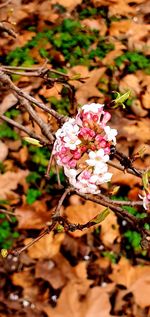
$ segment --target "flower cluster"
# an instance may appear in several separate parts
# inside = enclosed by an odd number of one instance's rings
[[[139,195],[139,196],[143,201],[143,206],[145,210],[149,210],[150,208],[150,192],[145,192],[144,190],[144,196]]]
[[[56,158],[57,164],[64,167],[64,173],[68,178],[70,183],[82,193],[89,193],[96,194],[100,192],[99,185],[100,185],[111,180],[112,174],[108,172],[108,167],[107,163],[109,159],[110,149],[111,145],[115,145],[117,132],[115,129],[111,129],[107,124],[111,117],[110,113],[104,111],[104,105],[92,103],[93,104],[87,104],[80,108],[75,118],[70,118],[56,133],[56,139],[54,146],[53,154]]]

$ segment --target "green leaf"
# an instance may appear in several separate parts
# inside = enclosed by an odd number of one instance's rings
[[[128,91],[122,95],[120,93],[116,92],[117,94],[116,100],[115,98],[113,101],[115,105],[113,108],[116,108],[121,105],[124,109],[125,107],[124,102],[128,99],[131,93],[131,91]]]
[[[28,188],[26,200],[28,204],[30,204],[34,203],[37,199],[37,198],[41,196],[42,192],[40,190],[31,188],[29,190]]]
[[[148,171],[147,171],[142,175],[142,179],[143,185],[145,190],[148,190],[149,186],[150,171],[149,169]]]
[[[24,137],[24,140],[29,143],[33,145],[35,145],[39,147],[42,147],[42,145],[41,145],[39,140],[29,137]]]
[[[100,223],[108,216],[110,212],[109,208],[107,208],[105,209],[92,220],[92,222],[96,223],[96,224]]]

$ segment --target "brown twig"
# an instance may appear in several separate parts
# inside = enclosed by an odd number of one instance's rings
[[[52,219],[56,220],[54,219],[58,219],[56,218],[59,217],[60,211],[60,209],[66,197],[70,192],[72,189],[69,187],[68,187],[63,194],[60,199],[57,206],[54,214],[52,218]]]
[[[37,76],[45,75],[48,72],[54,73],[63,77],[70,79],[69,75],[65,73],[58,71],[52,68],[47,66],[47,68],[45,67],[45,63],[43,66],[35,67],[31,67],[11,66],[7,66],[3,65],[2,68],[5,72],[14,74],[15,69],[16,71],[20,70],[24,70],[25,72],[22,73],[18,72],[17,73],[18,75],[38,77]]]
[[[38,241],[43,238],[43,237],[51,232],[54,228],[56,224],[57,223],[53,221],[49,227],[43,230],[42,230],[41,234],[39,234],[37,238],[34,239],[25,246],[19,249],[20,250],[15,250],[10,253],[12,253],[17,256],[18,256],[23,252],[33,245]]]
[[[36,139],[43,145],[47,145],[45,144],[49,145],[49,141],[48,141],[45,139],[37,135],[32,131],[15,121],[9,118],[4,115],[0,115],[0,119],[5,120],[3,121],[7,122],[18,129],[24,132],[32,138]]]
[[[8,75],[5,74],[4,71],[0,70],[0,79],[3,84],[8,86],[9,89],[16,92],[19,96],[24,98],[26,99],[40,108],[46,112],[50,114],[54,117],[60,122],[62,123],[66,121],[66,118],[62,115],[58,114],[55,110],[51,109],[46,106],[41,102],[37,101],[36,99],[24,92],[15,85],[11,80]]]
[[[124,168],[126,171],[126,169],[130,169],[134,174],[134,175],[140,177],[141,179],[142,175],[141,171],[137,170],[133,165],[132,159],[131,159],[124,154],[120,152],[117,150],[116,149],[113,156],[115,156],[113,157],[117,159]]]
[[[146,242],[150,243],[150,239],[149,241],[150,235],[150,230],[145,229],[142,224],[143,220],[143,219],[137,218],[133,215],[128,212],[119,206],[112,204],[112,202],[109,202],[98,197],[90,194],[83,194],[79,192],[79,191],[75,189],[75,192],[81,197],[85,198],[86,200],[90,200],[104,206],[109,208],[119,217],[120,217],[130,223],[132,227],[136,230],[141,233],[142,237],[142,241],[146,241]]]
[[[9,27],[5,24],[3,23],[5,22],[0,22],[0,31],[2,32],[6,32],[7,33],[14,38],[18,37],[17,36],[15,32],[16,31],[14,31]]]
[[[12,2],[10,1],[12,0],[8,0],[8,1],[3,2],[5,3],[0,4],[0,9],[4,8],[5,7]]]
[[[21,97],[16,94],[15,94],[19,101],[21,105],[25,108],[32,118],[38,125],[40,127],[43,134],[50,142],[51,143],[55,142],[54,141],[54,137],[50,131],[50,129],[49,125],[45,123],[39,115],[35,112],[33,108],[26,99],[25,99]]]
[[[108,164],[108,165],[113,167],[121,171],[125,172],[126,171],[128,173],[138,177],[141,178],[141,175],[137,175],[132,169],[128,168],[125,169],[125,168],[120,165],[117,164],[110,161],[106,163]]]
[[[53,147],[50,155],[50,157],[47,168],[45,175],[45,177],[49,180],[50,179],[50,175],[49,175],[52,163],[53,157]]]
[[[143,204],[143,202],[141,201],[127,201],[125,200],[123,201],[110,199],[110,198],[100,193],[101,194],[96,195],[101,198],[107,202],[112,203],[114,205],[123,206],[121,205],[126,206],[142,206]]]

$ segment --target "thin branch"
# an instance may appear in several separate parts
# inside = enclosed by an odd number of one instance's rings
[[[141,178],[141,175],[137,175],[132,169],[128,168],[125,169],[125,168],[120,165],[117,164],[110,161],[106,163],[108,164],[108,165],[113,167],[121,171],[126,172],[124,171],[128,172],[128,173],[138,177]]]
[[[110,199],[110,198],[100,193],[101,194],[96,195],[101,198],[107,202],[112,203],[114,205],[133,206],[142,206],[143,204],[143,202],[141,201],[130,201],[122,200],[124,201]]]
[[[116,205],[113,205],[111,201],[111,203],[96,196],[89,194],[83,194],[79,192],[79,191],[75,189],[75,192],[81,197],[85,198],[86,200],[90,200],[97,203],[109,208],[118,216],[130,223],[134,229],[141,233],[142,237],[142,241],[146,241],[146,243],[150,243],[150,230],[148,230],[142,227],[143,218],[142,220],[127,212],[127,211]]]
[[[45,177],[49,180],[50,179],[50,175],[49,175],[52,163],[53,157],[53,147],[50,155],[50,157],[47,168],[45,175]]]
[[[0,22],[0,31],[2,32],[6,32],[7,33],[14,38],[18,37],[17,36],[15,32],[9,27],[4,24],[4,22]]]
[[[14,75],[14,71],[22,70],[26,71],[21,74],[20,72],[17,72],[18,75],[22,75],[22,74],[26,76],[38,76],[43,75],[48,72],[54,73],[63,77],[70,79],[69,75],[65,73],[58,71],[52,68],[45,68],[44,66],[34,67],[31,68],[31,67],[11,66],[7,66],[3,65],[2,68],[5,72],[9,73],[13,73]]]
[[[18,250],[15,250],[10,253],[12,253],[17,256],[19,256],[22,252],[26,250],[33,245],[38,241],[43,238],[43,237],[51,232],[54,228],[56,224],[56,222],[53,222],[49,227],[43,230],[42,230],[41,234],[39,234],[37,238],[34,239],[26,245]]]
[[[5,7],[12,2],[10,1],[12,0],[9,0],[1,4],[0,5],[0,9],[4,8]]]
[[[137,170],[133,165],[132,159],[131,159],[124,154],[120,152],[117,150],[115,151],[113,156],[117,159],[124,168],[126,171],[126,169],[130,169],[134,174],[135,175],[141,178],[142,176],[142,175],[141,171]]]
[[[48,141],[45,139],[37,135],[32,131],[20,124],[13,120],[9,118],[4,115],[0,115],[0,119],[1,119],[7,122],[13,126],[24,132],[32,138],[36,139],[43,145],[47,145],[45,144],[49,145],[49,141]]]
[[[15,213],[11,211],[8,211],[4,209],[0,209],[0,213],[5,213],[3,214],[14,216],[15,218]]]
[[[27,111],[33,119],[38,125],[40,127],[43,134],[52,144],[54,140],[54,138],[51,132],[50,133],[50,128],[48,124],[45,123],[42,119],[34,110],[27,100],[21,97],[16,94],[20,102],[20,103]]]
[[[57,206],[54,214],[52,218],[53,219],[57,219],[58,216],[59,218],[60,210],[60,209],[66,197],[70,192],[72,189],[69,187],[68,187],[63,194],[60,199]]]
[[[0,74],[0,79],[3,84],[9,86],[7,87],[14,91],[20,96],[26,99],[32,103],[36,105],[40,108],[46,112],[47,112],[57,119],[58,121],[63,123],[64,121],[65,123],[66,119],[63,115],[58,114],[55,110],[51,109],[46,106],[41,102],[37,101],[36,99],[24,92],[15,85],[11,80],[8,75],[6,75],[1,69]]]

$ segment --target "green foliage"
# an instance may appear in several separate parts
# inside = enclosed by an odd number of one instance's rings
[[[6,63],[11,65],[14,66],[22,65],[23,66],[30,66],[34,64],[34,59],[30,56],[30,52],[29,48],[27,48],[26,46],[21,48],[18,47],[14,50],[9,52],[9,53],[6,57]]]
[[[103,251],[102,254],[103,256],[108,258],[111,262],[115,264],[117,261],[118,255],[116,254],[112,251]]]
[[[11,247],[15,239],[19,237],[19,233],[15,231],[13,227],[16,222],[16,218],[15,217],[11,217],[11,222],[9,222],[4,214],[0,214],[0,247],[1,248],[7,249]]]
[[[41,146],[41,148],[31,145],[29,147],[29,152],[31,155],[30,159],[31,159],[32,162],[36,164],[36,167],[34,164],[34,170],[36,170],[37,168],[38,173],[41,172],[45,173],[46,167],[47,167],[50,156],[50,153],[48,149],[46,148],[42,148]]]
[[[127,69],[128,73],[132,73],[136,71],[137,70],[141,69],[145,69],[149,74],[150,70],[150,62],[149,58],[143,55],[143,53],[135,52],[134,51],[132,52],[127,51],[127,52],[120,56],[115,59],[116,66],[120,67],[123,63],[126,63],[127,65]]]
[[[101,59],[105,57],[108,53],[114,49],[114,44],[109,42],[103,37],[99,40],[99,41],[97,45],[97,48],[96,49],[92,49],[89,54],[89,58],[92,59],[97,56],[98,57]]]
[[[140,245],[141,239],[141,234],[138,232],[133,230],[125,229],[124,227],[123,238],[125,242],[125,246],[126,250],[130,250],[133,249],[134,251],[135,252],[140,254],[144,256],[145,256],[148,254],[143,252]],[[146,212],[139,212],[135,207],[129,206],[123,206],[121,207],[129,213],[141,219],[145,218],[147,216]],[[122,200],[127,201],[129,200],[125,197],[112,196],[111,198],[114,200]],[[149,224],[145,223],[144,228],[149,230]]]
[[[145,217],[146,217],[147,213],[146,215],[146,212],[141,212],[143,213],[136,211],[138,210],[134,207],[130,206],[123,206],[123,209],[127,211],[131,214],[137,217],[137,218],[141,218],[141,219]]]
[[[8,118],[12,118],[13,119],[17,117],[20,113],[20,110],[16,109],[12,109],[14,108],[10,109],[9,111],[5,112],[5,114]]]
[[[40,190],[33,188],[29,188],[27,192],[26,201],[28,204],[33,204],[37,199],[38,198],[42,195],[42,192]]]
[[[54,66],[60,62],[56,61],[55,54],[52,54],[44,48],[49,41],[53,45],[53,49],[61,53],[64,57],[66,62],[69,62],[71,66],[77,65],[79,64],[90,65],[90,59],[96,56],[103,58],[108,52],[114,48],[113,44],[108,42],[105,38],[99,39],[96,50],[90,50],[91,45],[97,40],[98,34],[96,30],[91,30],[83,28],[78,20],[70,19],[64,19],[61,24],[57,25],[51,29],[43,31],[36,34],[25,46],[21,48],[17,48],[9,53],[6,58],[6,63],[16,66],[18,65],[27,66],[31,65],[37,62],[31,57],[30,51],[35,47],[39,48],[39,53],[43,58],[48,58]]]
[[[0,161],[0,172],[2,175],[5,171],[5,167],[2,161]]]
[[[126,249],[130,249],[131,247],[136,251],[141,250],[140,244],[141,240],[141,236],[140,233],[139,233],[135,231],[127,230],[124,234],[125,239],[126,237]]]
[[[50,99],[49,99],[53,108],[61,114],[66,115],[68,115],[69,111],[70,104],[69,99],[68,97],[65,97],[59,100],[55,97],[50,97]]]
[[[5,122],[1,124],[0,127],[0,138],[9,138],[15,140],[17,140],[19,137],[17,133]]]
[[[88,7],[84,9],[79,13],[79,17],[82,21],[82,19],[88,18],[97,14],[97,10],[98,12],[97,8]]]
[[[34,184],[40,179],[40,175],[36,172],[33,172],[29,173],[29,174],[26,178],[27,183],[31,183]]]

